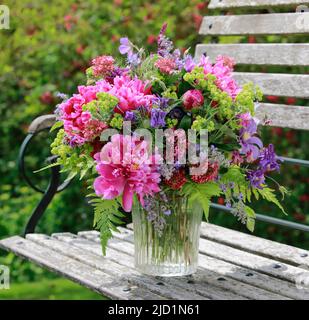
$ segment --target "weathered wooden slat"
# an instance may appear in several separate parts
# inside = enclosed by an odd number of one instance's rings
[[[263,121],[268,118],[270,121],[268,125],[276,127],[288,128],[302,130],[309,130],[309,107],[294,106],[288,105],[283,105],[264,103],[260,103],[256,111],[256,116],[259,120]]]
[[[207,270],[200,270],[194,275],[185,279],[161,278],[168,282],[173,286],[181,286],[183,290],[190,292],[190,291],[195,290],[199,293],[208,295],[212,299],[239,299],[239,293],[244,297],[252,299],[276,299],[287,299],[286,297],[266,291],[244,283],[242,282],[236,281],[231,278],[227,281],[221,281],[220,275],[214,271]],[[124,233],[121,227],[121,233],[115,234],[119,240],[113,239],[109,242],[109,249],[111,251],[113,247],[115,251],[112,255],[112,259],[119,261],[128,267],[134,267],[133,257],[134,249],[132,235],[131,233]],[[97,244],[99,250],[100,250],[99,237],[95,234],[84,232],[83,231],[82,236],[90,239]],[[121,256],[120,257],[118,251],[126,254],[126,257]],[[85,247],[85,250],[93,250],[93,247],[89,248]]]
[[[222,55],[227,55],[233,58],[238,65],[262,65],[309,66],[309,44],[302,43],[304,44],[197,44],[195,52],[195,56],[197,60],[204,54],[208,56],[212,62],[215,62],[217,56]]]
[[[76,260],[56,252],[55,251],[37,244],[32,241],[16,236],[0,241],[0,247],[6,250],[12,251],[15,254],[31,261],[58,274],[66,277],[92,290],[114,299],[135,300],[145,299],[145,295],[150,299],[159,300],[160,296],[151,293],[128,283],[123,280],[112,277],[101,271],[83,264]]]
[[[255,272],[249,269],[238,266],[200,254],[199,257],[199,268],[201,268],[201,272],[199,271],[193,276],[195,284],[199,282],[197,279],[202,275],[203,282],[205,281],[214,285],[219,285],[227,290],[238,292],[242,286],[241,292],[249,298],[254,299],[275,299],[284,299],[288,298],[293,299],[309,299],[309,294],[304,296],[303,293],[299,292],[294,285],[288,282],[273,278],[269,276]],[[113,237],[131,243],[131,246],[123,245],[121,241],[112,240],[109,245],[131,256],[134,254],[133,239],[133,231],[124,228],[120,228],[121,233],[115,233]],[[99,234],[91,231],[79,233],[84,237],[99,244]],[[249,286],[247,287],[243,287],[244,284]],[[226,279],[222,281],[222,276]],[[233,280],[237,280],[236,284]],[[255,291],[251,291],[253,287]]]
[[[260,87],[265,95],[273,95],[277,96],[290,97],[309,98],[309,75],[285,74],[259,73],[235,72],[234,76],[236,80],[239,84],[243,84],[248,82],[252,82]]]
[[[309,12],[303,13],[284,13],[264,14],[242,15],[220,16],[207,16],[203,18],[199,33],[203,35],[253,35],[282,34],[303,34],[308,33],[309,27],[306,22],[309,17]]]
[[[219,9],[240,8],[259,8],[264,7],[268,8],[271,7],[288,6],[292,6],[304,4],[309,4],[309,0],[211,0],[211,1],[208,7],[210,9]]]
[[[204,275],[207,280],[207,286],[203,285],[197,281],[190,281],[193,277],[177,278],[167,278],[155,277],[161,283],[167,283],[176,289],[186,292],[187,299],[191,299],[192,293],[196,293],[209,299],[222,300],[240,300],[249,299],[248,295],[239,292],[223,290],[220,286],[213,285],[213,283],[218,281],[213,280],[219,276],[214,274],[208,273]],[[113,239],[109,241],[108,250],[109,259],[119,262],[128,268],[134,268],[134,247],[132,243],[127,242],[122,239]],[[90,250],[98,254],[100,249],[100,243],[99,238],[95,235],[90,233],[84,232],[81,236],[86,239],[87,239],[96,244],[96,247],[92,245],[90,247],[86,243],[82,244],[79,242],[75,245],[82,247],[86,250]]]
[[[259,255],[297,266],[301,265],[309,268],[309,251],[290,246],[276,242],[232,230],[211,224],[205,223],[203,222],[201,226],[201,237],[216,242]]]
[[[245,266],[224,260],[213,254],[210,256],[205,254],[204,250],[200,248],[199,262],[200,267],[210,269],[221,274],[256,286],[274,292],[281,294],[294,299],[302,299],[309,300],[309,290],[298,289],[294,281],[290,282],[280,279],[276,275],[270,274],[264,274],[263,271],[252,267],[251,265]],[[303,269],[299,268],[299,275],[309,275],[308,271]],[[127,230],[123,233],[129,234],[133,234],[132,230]],[[123,237],[116,233],[114,237]],[[222,247],[218,246],[218,250],[222,251]],[[132,229],[133,225],[131,224],[127,226]],[[212,252],[215,252],[216,248],[212,248]],[[95,233],[92,233],[92,237],[94,237]],[[227,249],[223,249],[224,253]],[[245,255],[243,259],[247,259]],[[270,264],[274,267],[276,265]]]
[[[57,234],[52,238],[39,234],[28,234],[27,238],[37,243],[47,247],[60,253],[68,256],[94,268],[102,271],[117,279],[124,281],[169,299],[183,300],[187,298],[186,292],[177,290],[177,288],[164,283],[163,279],[164,286],[158,285],[158,281],[153,277],[149,277],[141,275],[132,268],[125,267],[122,265],[107,257],[103,257],[100,245],[98,245],[85,239],[81,239],[72,234]],[[205,299],[203,296],[197,295],[194,292],[192,299]],[[93,247],[95,246],[97,250],[93,254]],[[118,256],[119,259],[123,259],[124,253],[122,256]],[[109,252],[109,256],[114,254],[113,252]],[[84,250],[86,245],[88,250]],[[85,245],[80,246],[81,242]]]

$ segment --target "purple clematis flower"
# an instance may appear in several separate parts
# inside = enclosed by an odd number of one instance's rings
[[[280,163],[277,161],[281,161],[279,157],[275,154],[274,149],[274,147],[271,143],[268,147],[263,149],[261,153],[259,158],[260,158],[259,166],[264,172],[275,171],[279,171],[280,169]]]
[[[260,189],[263,189],[263,185],[265,182],[264,170],[259,169],[255,171],[251,170],[247,172],[247,179],[249,180],[252,187]]]
[[[240,141],[241,148],[240,153],[246,155],[247,161],[248,162],[252,162],[256,160],[260,155],[260,151],[263,147],[263,145],[262,140],[255,136],[257,133],[257,124],[254,119],[253,119],[249,113],[248,113],[238,116],[241,120],[241,124],[243,127],[240,131]]]

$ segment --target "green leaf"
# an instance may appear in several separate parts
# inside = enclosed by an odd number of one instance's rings
[[[51,132],[63,126],[63,122],[62,121],[58,121],[51,127],[50,132]]]
[[[192,120],[190,116],[186,115],[185,115],[180,122],[180,123],[178,127],[182,129],[186,130],[190,129],[192,124]]]
[[[106,255],[106,249],[108,241],[112,236],[112,231],[118,231],[116,225],[123,224],[123,222],[120,218],[124,217],[124,214],[121,212],[119,210],[120,205],[117,199],[110,200],[106,200],[99,198],[94,198],[89,201],[94,208],[94,222],[93,224],[96,229],[100,231],[100,237],[102,248],[103,255]]]
[[[191,202],[198,201],[202,207],[204,212],[204,214],[206,221],[208,221],[209,215],[209,210],[210,206],[211,198],[215,196],[219,196],[222,192],[218,184],[217,184],[213,182],[209,182],[205,184],[188,183],[184,185],[181,191],[182,195],[184,196],[188,196],[189,201]]]
[[[256,189],[258,192],[262,197],[264,199],[275,204],[283,213],[287,215],[286,211],[285,210],[276,197],[276,196],[274,193],[275,190],[268,188],[264,188],[262,189]]]
[[[253,209],[247,206],[245,206],[245,211],[247,215],[247,221],[246,225],[249,231],[254,232],[255,224],[256,215]]]

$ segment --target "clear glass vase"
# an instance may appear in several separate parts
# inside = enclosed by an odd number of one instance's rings
[[[200,232],[200,228],[203,211],[198,202],[189,202],[186,197],[181,197],[175,193],[168,194],[170,215],[163,214],[160,201],[156,201],[157,216],[164,218],[165,222],[163,230],[158,230],[153,222],[149,221],[149,213],[141,205],[138,201],[134,202],[132,213],[133,217],[135,253],[135,266],[142,273],[155,276],[182,276],[192,274],[197,270],[198,262],[198,253]]]

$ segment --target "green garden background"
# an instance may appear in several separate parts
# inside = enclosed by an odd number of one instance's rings
[[[26,222],[41,196],[26,185],[19,175],[17,164],[17,159],[19,148],[27,132],[27,127],[35,117],[52,112],[59,100],[57,93],[73,94],[77,85],[85,81],[84,71],[95,56],[105,54],[117,55],[119,38],[127,35],[133,42],[150,50],[155,48],[157,35],[163,22],[168,22],[168,36],[175,40],[175,45],[181,48],[190,48],[193,55],[196,43],[205,42],[306,42],[305,36],[283,37],[259,37],[207,38],[198,36],[198,30],[203,16],[208,14],[207,1],[193,0],[170,1],[162,0],[90,0],[86,1],[60,0],[43,1],[43,0],[21,1],[8,0],[3,3],[10,8],[10,30],[0,29],[0,112],[1,116],[0,135],[0,238],[22,233]],[[0,299],[103,299],[100,296],[5,252],[0,251],[0,265],[9,265],[11,272],[11,290],[0,290]],[[47,210],[37,231],[47,233],[67,231],[74,232],[92,228],[92,212],[83,195],[84,187],[79,181],[74,181],[69,188],[57,196]],[[295,166],[284,166],[278,179],[290,188],[291,195],[283,202],[289,214],[285,219],[302,223],[309,223],[309,178],[308,169]],[[261,133],[266,141],[274,143],[279,155],[305,159],[309,159],[308,133],[278,128],[264,128]],[[309,249],[309,235],[259,222],[256,229],[255,235],[304,248]],[[47,173],[32,174],[33,170],[43,167],[51,137],[43,134],[38,136],[27,157],[28,172],[39,185],[46,186],[47,180]],[[217,224],[246,232],[234,218],[224,213],[211,211],[211,222]],[[287,97],[266,96],[265,101],[304,105],[309,102]],[[272,206],[262,203],[255,206],[257,212],[279,217],[283,216]],[[274,68],[252,68],[251,70],[271,72],[308,72],[308,69]],[[224,199],[218,199],[219,204]]]

